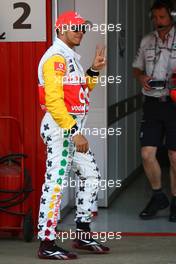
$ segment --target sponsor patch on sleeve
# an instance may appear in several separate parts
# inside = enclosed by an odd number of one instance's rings
[[[64,63],[58,62],[54,62],[54,70],[56,71],[60,71],[65,72],[66,67]]]

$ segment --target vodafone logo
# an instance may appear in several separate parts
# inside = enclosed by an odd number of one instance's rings
[[[65,64],[64,64],[60,62],[56,62],[55,61],[54,66],[55,71],[63,71],[64,73],[65,69]]]
[[[73,106],[71,107],[72,111],[77,112],[84,112],[84,106]]]
[[[61,63],[59,63],[58,66],[59,69],[63,69],[64,67],[65,66]]]

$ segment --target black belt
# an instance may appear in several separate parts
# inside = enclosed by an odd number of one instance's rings
[[[145,94],[144,98],[144,102],[172,102],[172,98],[171,100],[170,96],[164,96],[158,97],[146,96]]]

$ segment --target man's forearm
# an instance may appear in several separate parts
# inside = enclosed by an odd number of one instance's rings
[[[144,72],[141,70],[137,68],[133,68],[133,75],[139,82],[141,75],[144,75]]]

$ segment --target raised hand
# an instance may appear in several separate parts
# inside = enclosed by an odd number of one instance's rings
[[[96,50],[95,57],[93,61],[92,68],[94,70],[98,71],[103,69],[106,63],[105,52],[105,47],[101,47],[97,45]]]

